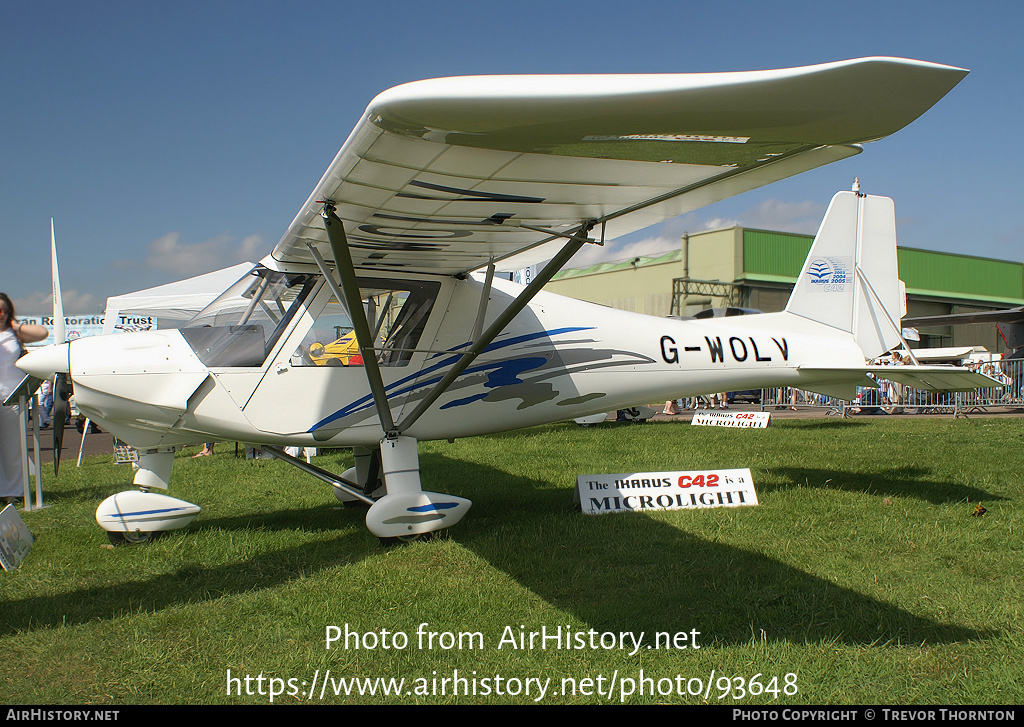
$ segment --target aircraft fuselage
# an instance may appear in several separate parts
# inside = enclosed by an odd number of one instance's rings
[[[284,274],[303,277],[301,291],[269,300],[241,300],[229,309],[229,325],[204,324],[202,313],[191,328],[90,338],[74,342],[69,354],[77,407],[123,440],[139,448],[166,447],[222,439],[268,444],[320,446],[377,445],[383,433],[361,362],[353,358],[345,313],[319,275],[309,270],[264,271],[263,281]],[[863,365],[864,355],[847,334],[787,313],[698,320],[665,319],[621,311],[541,292],[406,433],[417,439],[446,439],[502,431],[682,396],[795,384],[798,365]],[[416,404],[458,359],[478,316],[483,285],[480,280],[389,275],[359,280],[377,330],[377,354],[395,421]],[[495,317],[522,288],[512,283],[494,281],[483,317],[484,323]],[[419,314],[383,309],[383,298],[397,294]],[[271,313],[264,328],[252,324],[254,310],[261,306]]]

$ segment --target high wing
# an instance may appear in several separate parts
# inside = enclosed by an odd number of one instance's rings
[[[968,72],[960,68],[895,58],[867,58],[792,69],[708,74],[480,76],[424,80],[392,88],[374,99],[271,255],[280,262],[313,262],[308,245],[329,242],[320,216],[324,200],[332,202],[345,225],[355,268],[459,275],[494,262],[499,269],[512,269],[552,258],[557,234],[570,234],[584,222],[594,222],[591,237],[611,239],[714,202],[860,152],[859,144],[886,136],[909,124],[951,90]],[[317,248],[330,261],[326,243]]]

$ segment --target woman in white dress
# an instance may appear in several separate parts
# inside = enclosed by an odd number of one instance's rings
[[[17,321],[13,304],[6,294],[0,292],[0,402],[9,396],[25,376],[14,364],[22,354],[24,344],[41,341],[47,337],[48,333],[45,327],[33,324],[22,324]],[[0,502],[10,502],[25,495],[21,464],[21,439],[19,433],[19,417],[16,408],[0,406]]]

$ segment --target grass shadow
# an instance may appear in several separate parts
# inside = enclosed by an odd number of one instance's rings
[[[109,585],[87,587],[57,594],[6,600],[0,623],[0,634],[6,635],[24,630],[75,625],[97,620],[110,620],[140,612],[155,612],[175,606],[211,601],[229,595],[277,587],[329,568],[347,564],[377,552],[367,544],[365,531],[353,530],[334,539],[319,541],[284,549],[270,550],[238,562],[210,567],[191,565],[147,579],[118,581]],[[180,535],[172,533],[157,543],[129,547],[154,547]]]
[[[568,489],[485,465],[426,452],[421,458],[425,487],[463,495],[475,501],[471,515],[450,532],[448,537],[553,606],[570,612],[594,630],[686,633],[695,628],[708,640],[723,645],[748,643],[753,632],[797,644],[833,642],[862,645],[885,643],[948,643],[990,638],[998,633],[930,619],[819,577],[762,553],[702,538],[654,516],[640,514],[600,517],[584,516],[572,504]],[[309,509],[283,508],[195,522],[188,536],[202,538],[219,531],[263,530],[338,531],[337,536],[283,548],[268,547],[231,563],[206,566],[193,556],[175,571],[131,581],[130,574],[117,582],[7,600],[0,620],[0,634],[77,624],[215,600],[222,596],[277,587],[307,576],[386,553],[362,527],[362,514],[325,505]],[[795,482],[812,470],[778,470]],[[868,478],[855,487],[877,489],[876,480]],[[926,471],[909,470],[914,477],[922,478]],[[902,480],[893,476],[890,489]]]
[[[962,502],[997,501],[1008,499],[976,487],[947,482],[934,482],[929,468],[907,465],[875,472],[861,473],[839,470],[798,467],[783,467],[769,468],[769,472],[785,480],[783,484],[768,482],[758,486],[759,491],[764,493],[797,488],[824,488],[882,496],[911,497],[935,504]]]
[[[863,645],[886,643],[949,643],[996,637],[999,633],[932,620],[813,575],[761,553],[704,539],[643,513],[587,517],[571,506],[569,492],[538,488],[535,481],[483,466],[462,464],[476,483],[489,483],[501,492],[489,497],[485,489],[463,494],[474,498],[473,516],[451,533],[453,538],[554,606],[569,611],[592,628],[606,631],[687,632],[694,628],[719,645],[747,644],[753,632],[797,644],[832,642]],[[533,512],[508,512],[507,501],[509,490],[530,498]],[[446,466],[441,456],[430,457],[429,467]]]

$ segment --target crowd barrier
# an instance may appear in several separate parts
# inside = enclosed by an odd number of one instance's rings
[[[954,393],[936,393],[917,389],[887,380],[881,375],[876,377],[880,387],[859,387],[856,398],[849,401],[837,399],[812,392],[789,388],[774,388],[761,390],[761,410],[776,408],[826,408],[831,413],[842,415],[853,413],[950,413],[958,416],[1000,407],[1024,407],[1024,360],[982,362],[969,367],[1000,381],[1001,385]]]

